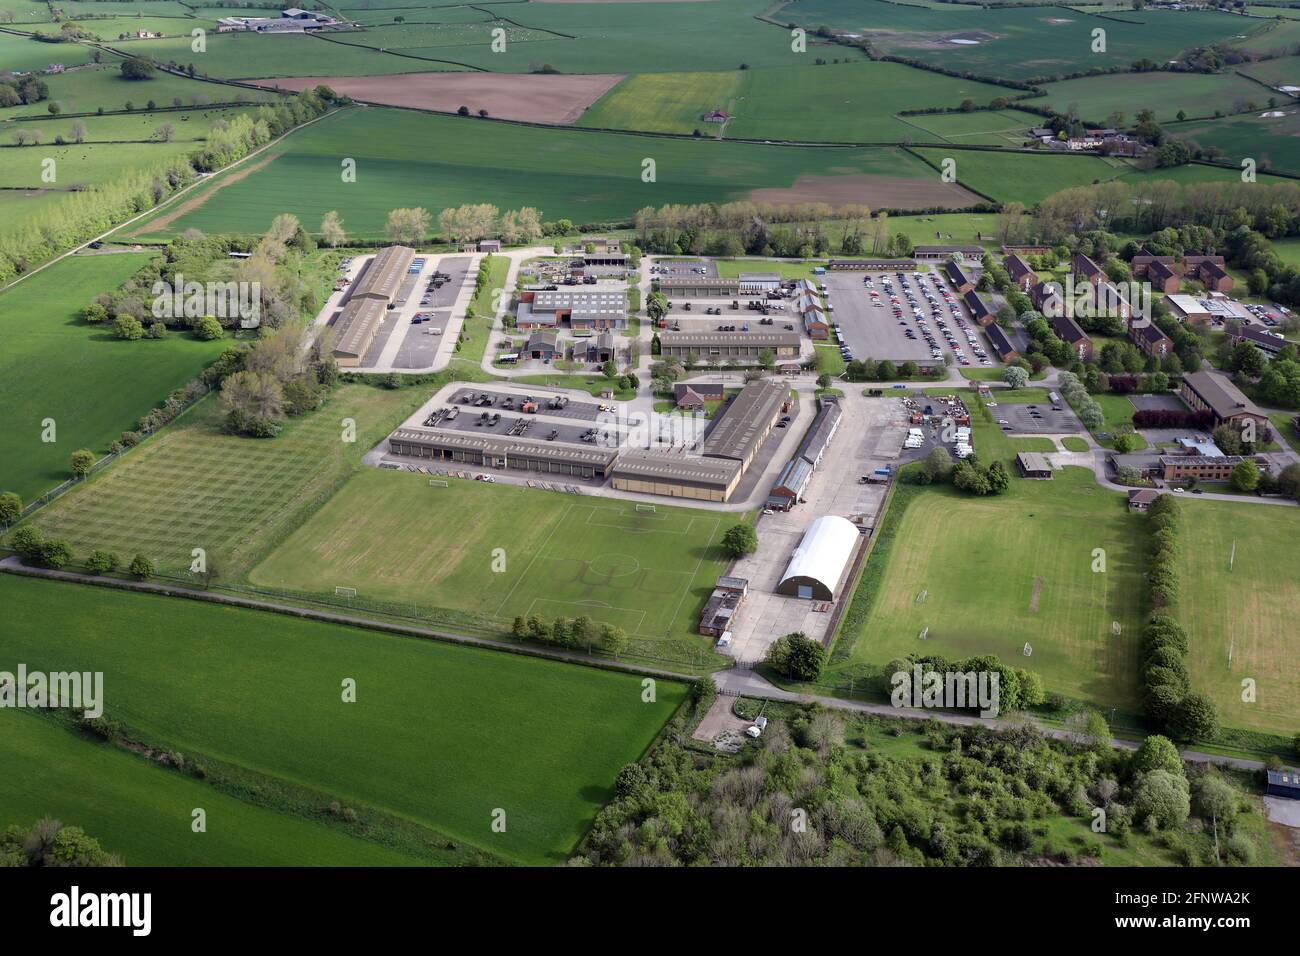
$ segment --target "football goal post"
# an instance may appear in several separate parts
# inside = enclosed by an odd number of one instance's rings
[[[357,589],[353,587],[345,587],[337,586],[333,589],[336,596],[342,596],[350,598],[355,598],[357,595]]]
[[[635,506],[636,512],[641,512],[656,513],[656,506],[652,504],[643,504],[639,503]]]
[[[427,481],[430,487],[449,487],[449,483],[447,479],[431,478]]]

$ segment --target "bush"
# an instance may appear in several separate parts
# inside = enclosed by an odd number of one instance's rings
[[[801,632],[796,632],[779,637],[768,650],[767,663],[780,674],[792,680],[805,681],[815,680],[820,674],[826,660],[826,652],[822,645]]]
[[[112,571],[118,567],[120,560],[116,554],[102,550],[95,550],[87,558],[85,564],[86,570],[93,574],[100,574]]]
[[[155,566],[153,560],[142,554],[137,554],[132,560],[128,569],[131,575],[140,580],[144,580],[152,576],[155,572]]]

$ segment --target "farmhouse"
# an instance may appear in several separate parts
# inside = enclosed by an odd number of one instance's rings
[[[944,275],[957,291],[964,294],[970,292],[974,289],[974,285],[963,269],[961,264],[954,260],[949,260],[943,265]]]
[[[1034,284],[1038,281],[1038,277],[1026,261],[1018,255],[1013,253],[1006,256],[1004,260],[1004,266],[1013,282],[1020,288],[1022,292],[1028,293]]]
[[[1048,321],[1051,327],[1058,337],[1068,345],[1081,362],[1086,362],[1092,359],[1093,352],[1093,344],[1090,338],[1073,318],[1063,315],[1055,315]]]
[[[665,331],[660,334],[661,353],[664,358],[677,358],[690,361],[693,355],[696,361],[720,362],[732,360],[757,361],[763,351],[770,350],[777,359],[799,357],[801,339],[798,332],[720,332],[716,331],[688,332]]]
[[[731,114],[724,110],[718,109],[713,109],[702,114],[701,118],[704,122],[717,123],[721,124],[726,122],[731,118]]]
[[[1020,354],[1005,332],[997,323],[991,322],[984,328],[992,346],[1004,363],[1014,361]]]
[[[493,436],[425,427],[401,427],[389,436],[389,447],[392,454],[482,467],[531,471],[585,478],[604,478],[618,457],[618,450],[592,447],[582,447],[519,437]]]
[[[1264,425],[1268,420],[1266,414],[1256,406],[1227,378],[1202,371],[1185,373],[1179,395],[1192,411],[1210,411],[1214,426],[1227,422],[1239,422],[1252,420]]]
[[[739,279],[692,277],[661,277],[658,281],[658,290],[669,298],[734,298],[740,294]]]
[[[701,615],[699,633],[715,638],[720,637],[732,627],[735,616],[747,595],[748,581],[742,578],[723,575],[718,578],[714,589],[707,601]]]
[[[1017,468],[1023,477],[1031,479],[1045,479],[1050,480],[1053,476],[1053,468],[1046,456],[1040,453],[1030,452],[1021,452],[1016,454],[1016,462]]]
[[[914,248],[913,252],[915,260],[924,260],[931,261],[947,259],[958,253],[963,258],[979,262],[983,260],[985,253],[983,247],[975,245],[919,245]]]
[[[860,535],[857,526],[843,517],[827,515],[816,518],[809,526],[780,579],[777,589],[778,593],[804,598],[829,601],[834,600],[849,571],[853,554],[859,543]]]
[[[963,302],[970,311],[975,321],[984,326],[988,326],[994,320],[994,316],[987,305],[975,291],[969,290],[963,296]]]
[[[625,328],[627,321],[627,299],[625,290],[589,290],[565,289],[524,290],[521,294],[515,323],[519,329],[554,329],[567,324],[569,328],[601,331]]]
[[[611,470],[612,486],[618,490],[707,501],[726,502],[738,486],[743,470],[740,462],[734,460],[688,456],[678,452],[656,451],[629,451],[621,454]]]

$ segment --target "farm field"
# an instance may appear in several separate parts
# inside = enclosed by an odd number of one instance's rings
[[[1025,143],[1029,128],[1041,122],[1041,118],[1026,112],[1010,109],[999,111],[977,111],[969,113],[941,114],[900,117],[903,121],[932,135],[927,136],[922,133],[911,133],[909,139],[923,141],[944,140],[961,145],[981,145],[1011,147],[1022,147]]]
[[[1239,112],[1244,104],[1254,103],[1263,108],[1270,94],[1256,83],[1234,74],[1205,74],[1150,72],[1138,74],[1121,74],[1074,79],[1046,85],[1047,97],[1033,100],[1034,105],[1046,106],[1063,114],[1072,107],[1081,119],[1103,125],[1115,110],[1124,115],[1126,123],[1132,123],[1140,109],[1149,108],[1155,112],[1157,121],[1163,123],[1175,120],[1180,110],[1189,118],[1213,117],[1216,112],[1227,114]]]
[[[1199,500],[1185,495],[1183,527],[1179,558],[1181,600],[1177,615],[1190,634],[1190,668],[1193,687],[1210,695],[1218,706],[1223,724],[1292,736],[1296,725],[1295,703],[1300,697],[1300,660],[1296,652],[1296,633],[1291,621],[1300,596],[1300,585],[1289,569],[1295,566],[1300,538],[1300,517],[1291,509]],[[1242,702],[1242,680],[1250,677],[1258,682],[1257,702]]]
[[[173,158],[191,153],[197,148],[192,141],[177,140],[166,143],[93,143],[53,145],[54,135],[66,135],[66,123],[59,123],[55,129],[47,125],[28,124],[25,129],[41,131],[44,142],[40,145],[0,149],[0,188],[40,188],[45,185],[64,187],[104,184],[128,169],[145,169],[162,165]],[[54,160],[55,182],[49,183],[42,177],[48,160]],[[164,120],[159,119],[153,125],[160,125]]]
[[[1255,39],[1269,30],[1270,23],[1210,12],[1132,10],[1105,18],[1073,10],[1038,7],[992,9],[952,7],[927,9],[877,0],[795,0],[772,14],[776,22],[794,22],[809,28],[828,26],[835,30],[867,36],[878,49],[912,57],[949,69],[968,70],[980,75],[1015,79],[1048,78],[1077,72],[1082,56],[1101,67],[1124,66],[1144,57],[1160,62],[1172,59],[1185,50],[1244,34]],[[1094,28],[1106,29],[1106,51],[1089,55]],[[1272,44],[1285,39],[1281,35],[1267,42]]]
[[[74,43],[63,43],[53,44],[39,41],[27,36],[20,36],[9,33],[0,33],[0,62],[6,71],[42,71],[51,64],[62,63],[68,68],[91,62],[92,50],[87,46]]]
[[[1253,31],[1241,31],[1247,34],[1245,38],[1234,40],[1232,45],[1251,54],[1273,56],[1294,53],[1300,40],[1300,20],[1289,18],[1279,18],[1267,23],[1265,30]]]
[[[142,552],[152,558],[162,573],[187,575],[193,547],[205,548],[209,567],[220,581],[237,581],[282,532],[302,517],[301,509],[319,506],[359,463],[360,457],[419,403],[415,391],[388,391],[361,385],[341,386],[320,411],[288,422],[275,440],[257,440],[226,435],[220,429],[221,409],[214,396],[204,400],[173,425],[40,512],[33,522],[48,535],[65,538],[79,555],[99,547],[112,550],[126,557]],[[357,443],[342,442],[340,419],[347,417],[357,422]],[[73,445],[59,459],[65,461]]]
[[[954,659],[991,652],[1010,665],[1026,667],[1040,674],[1046,689],[1106,706],[1135,707],[1138,640],[1143,613],[1142,584],[1143,538],[1139,519],[1127,513],[1122,495],[1100,488],[1089,470],[1067,467],[1044,483],[1013,478],[1011,489],[999,498],[972,498],[948,488],[907,491],[908,502],[897,531],[882,560],[870,612],[855,633],[843,632],[838,640],[852,642],[848,662],[879,665],[912,652],[939,653]],[[1096,547],[1105,549],[1106,573],[1091,572]],[[1121,623],[1122,636],[1112,635],[1113,621]],[[1024,644],[1032,645],[1032,659],[1023,658]],[[930,629],[923,643],[916,636],[925,628]],[[860,587],[854,602],[869,597]],[[871,564],[863,581],[871,581]]]
[[[429,486],[426,476],[365,468],[248,574],[253,585],[299,592],[330,592],[336,586],[356,587],[359,599],[447,608],[508,627],[514,616],[536,614],[544,618],[586,616],[621,627],[640,641],[691,640],[703,601],[727,563],[719,545],[722,534],[740,517],[662,505],[653,513],[637,512],[633,503],[609,499],[587,499],[510,485],[492,486],[453,480],[447,488]],[[506,571],[493,572],[494,548],[505,550]],[[364,522],[355,520],[360,508],[366,512]]]
[[[0,332],[6,344],[0,355],[0,403],[15,424],[0,431],[0,490],[12,490],[28,501],[69,477],[69,456],[83,446],[103,455],[107,446],[175,388],[197,375],[222,350],[223,342],[203,342],[179,333],[160,340],[118,341],[106,330],[85,326],[75,314],[97,294],[114,289],[151,257],[145,253],[71,257],[0,293]],[[55,419],[57,442],[42,443],[40,422],[46,418]]]
[[[127,866],[303,866],[409,866],[424,862],[324,825],[241,802],[189,776],[162,768],[129,753],[78,735],[46,719],[8,710],[0,714],[0,770],[7,782],[0,794],[0,829],[15,823],[25,828],[47,815],[85,830],[109,852],[120,855]],[[191,811],[200,806],[206,810],[210,828],[202,835],[191,832]]]
[[[172,111],[124,113],[76,118],[59,117],[38,122],[30,121],[22,124],[22,128],[41,132],[45,146],[53,143],[56,136],[61,136],[70,143],[74,140],[71,131],[72,124],[78,122],[84,125],[86,132],[85,143],[101,143],[148,142],[162,124],[171,124],[174,130],[172,143],[189,143],[190,152],[198,148],[195,144],[206,139],[214,123],[220,120],[228,121],[248,110],[237,108],[218,108],[205,110],[176,110]]]
[[[19,225],[26,216],[54,205],[68,196],[67,192],[56,190],[10,190],[0,189],[0,235]]]
[[[1237,70],[1268,85],[1276,87],[1293,87],[1295,92],[1300,92],[1300,56],[1290,56],[1241,64]],[[1293,11],[1295,18],[1300,19],[1300,7]]]
[[[141,41],[133,36],[137,30],[161,34],[165,37],[185,36],[190,38],[192,29],[200,28],[215,33],[216,24],[214,19],[179,16],[149,16],[146,8],[146,16],[84,17],[75,20],[78,26],[100,40],[123,44],[119,47],[127,52],[134,52],[133,44]],[[43,32],[55,32],[52,25]]]
[[[48,4],[39,0],[0,0],[0,19],[7,19],[7,15],[13,15],[12,23],[15,28],[23,26],[29,23],[47,23],[51,21],[51,17]]]
[[[122,78],[115,59],[109,62],[45,78],[50,99],[59,103],[63,114],[59,121],[68,120],[69,114],[93,113],[101,107],[107,112],[123,111],[128,100],[140,111],[151,99],[161,106],[172,106],[178,97],[185,106],[201,105],[211,102],[233,102],[241,96],[250,103],[277,99],[275,93],[232,88],[156,72],[151,80],[134,82]],[[0,120],[28,117],[48,120],[47,101],[35,104],[0,108]]]
[[[582,126],[690,133],[698,129],[705,135],[715,135],[717,126],[702,122],[701,114],[715,108],[734,114],[722,135],[737,139],[765,139],[810,142],[899,142],[916,132],[909,124],[919,118],[893,116],[899,110],[932,107],[955,107],[968,98],[983,104],[1006,93],[1001,87],[943,76],[896,63],[863,61],[772,70],[732,71],[700,74],[650,73],[629,77],[594,105],[581,119]]]
[[[610,795],[617,770],[641,755],[684,696],[685,686],[658,680],[655,702],[642,702],[642,677],[439,642],[400,637],[260,612],[4,575],[0,579],[11,653],[37,671],[80,669],[91,659],[112,691],[111,716],[188,754],[216,758],[317,790],[347,804],[362,803],[422,823],[484,850],[529,864],[562,862]],[[356,680],[357,703],[341,703],[340,677]],[[506,812],[506,832],[492,832],[492,813]]]
[[[957,182],[979,193],[990,196],[999,201],[1016,200],[1031,205],[1067,188],[1113,179],[1128,168],[1120,162],[1093,156],[1065,155],[1059,154],[1001,153],[990,151],[962,151],[948,154],[939,148],[917,147],[914,152],[934,164],[933,176],[938,177],[938,169],[947,157],[955,160]]]
[[[539,202],[545,219],[568,217],[577,222],[599,222],[628,217],[647,203],[689,203],[748,198],[787,201],[860,202],[875,206],[967,204],[969,195],[902,152],[887,147],[840,150],[678,140],[648,140],[640,136],[558,129],[540,129],[374,108],[345,110],[295,133],[269,151],[250,175],[245,167],[232,176],[218,176],[186,202],[187,211],[166,223],[165,233],[197,228],[207,233],[264,231],[277,212],[292,212],[312,228],[330,209],[337,209],[354,237],[379,236],[389,210],[418,202],[436,218],[441,209],[467,202],[490,202],[505,210]],[[353,157],[368,187],[362,190],[337,189],[340,155]],[[656,183],[642,182],[643,159],[654,159]]]
[[[1292,109],[1283,116],[1264,118],[1253,116],[1234,117],[1211,122],[1178,124],[1169,131],[1181,139],[1194,141],[1202,147],[1217,146],[1231,161],[1252,157],[1260,168],[1272,168],[1300,174],[1300,109]],[[1227,177],[1239,178],[1240,173],[1235,170],[1226,170]]]

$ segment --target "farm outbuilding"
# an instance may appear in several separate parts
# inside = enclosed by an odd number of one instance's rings
[[[777,588],[778,593],[804,598],[833,601],[848,572],[854,552],[860,540],[858,527],[843,517],[826,515],[815,519],[806,531],[784,572]]]
[[[1267,770],[1267,795],[1295,799],[1300,799],[1300,771],[1285,768],[1278,770]]]

